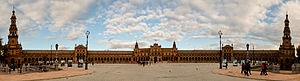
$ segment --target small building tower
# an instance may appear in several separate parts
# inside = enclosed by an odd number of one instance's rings
[[[286,18],[284,22],[285,26],[283,32],[284,35],[283,35],[282,39],[283,41],[279,48],[279,55],[278,59],[280,66],[281,69],[285,70],[289,70],[291,69],[291,65],[294,63],[295,59],[295,49],[294,45],[292,45],[291,41],[292,37],[290,35],[291,33],[289,25],[288,14],[286,14]]]
[[[5,54],[6,52],[5,57],[5,59],[8,64],[17,64],[17,66],[21,66],[19,65],[22,64],[23,59],[22,56],[23,58],[22,53],[22,47],[20,43],[19,45],[18,38],[18,31],[17,33],[18,29],[16,23],[16,19],[18,18],[16,18],[14,9],[13,8],[11,19],[10,17],[11,21],[11,24],[9,30],[8,41],[8,45],[7,43],[4,47],[6,51]]]

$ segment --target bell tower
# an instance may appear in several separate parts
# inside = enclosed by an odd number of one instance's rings
[[[19,45],[18,38],[18,32],[17,34],[18,29],[16,23],[16,19],[17,19],[15,15],[15,11],[13,7],[12,15],[10,19],[11,21],[10,28],[9,26],[8,42],[5,46],[6,51],[7,50],[5,55],[6,57],[5,59],[8,64],[17,64],[19,67],[21,63],[22,64],[23,57],[22,54],[22,47],[20,43]]]
[[[12,13],[13,13],[10,19],[11,19],[11,24],[9,29],[8,42],[9,45],[17,45],[18,43],[18,36],[17,32],[18,30],[16,24],[16,19],[15,12],[13,9]]]
[[[279,48],[279,60],[278,58],[280,65],[281,69],[288,70],[292,69],[291,68],[291,65],[294,63],[295,59],[295,49],[294,45],[292,45],[291,41],[292,37],[290,36],[291,32],[290,30],[289,23],[288,14],[286,14],[286,18],[284,22],[285,26],[283,32],[284,35],[283,35],[282,39],[283,41]]]

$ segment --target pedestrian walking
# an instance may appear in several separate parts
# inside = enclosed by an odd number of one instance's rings
[[[251,70],[250,62],[247,62],[246,65],[246,69],[249,74],[252,75],[250,70]]]
[[[228,64],[228,62],[225,62],[225,66],[227,70]]]
[[[243,71],[245,76],[249,76],[247,69],[247,66],[244,62],[242,66],[243,67],[242,70]]]
[[[243,75],[244,67],[245,69],[244,64],[245,63],[242,63],[241,75],[242,73]]]
[[[266,63],[262,63],[262,69],[260,75],[268,75],[267,72],[267,68]]]

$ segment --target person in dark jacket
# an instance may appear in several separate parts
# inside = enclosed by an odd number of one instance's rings
[[[228,62],[226,62],[225,64],[226,70],[228,66]]]
[[[245,69],[244,64],[245,63],[242,63],[241,75],[242,73],[243,75],[244,67]]]
[[[267,68],[266,63],[262,63],[262,69],[260,75],[268,75],[267,72]]]
[[[245,76],[249,76],[247,69],[247,66],[244,62],[242,66],[242,71],[243,71]]]
[[[249,74],[252,75],[250,69],[251,71],[250,67],[251,69],[250,62],[247,62],[246,65],[246,69]]]

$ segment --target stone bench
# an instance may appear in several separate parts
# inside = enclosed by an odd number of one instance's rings
[[[300,73],[300,64],[296,63],[297,64],[293,64],[292,67],[292,73]]]
[[[277,65],[273,65],[272,70],[272,72],[279,73],[280,71],[280,65],[279,64]]]

